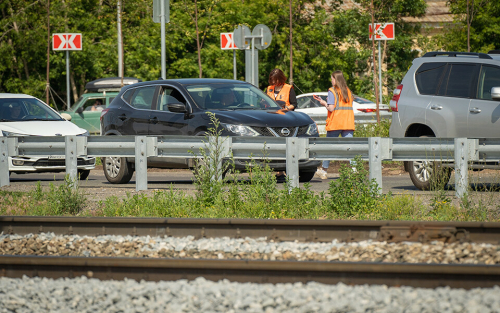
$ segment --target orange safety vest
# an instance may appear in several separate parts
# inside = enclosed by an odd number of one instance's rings
[[[291,88],[294,88],[290,85],[285,83],[282,87],[277,96],[274,92],[275,90],[275,85],[272,85],[267,88],[267,95],[273,99],[280,105],[285,108],[290,105],[289,96],[290,98],[290,92]]]
[[[340,99],[341,93],[339,88],[338,93],[332,88],[328,89],[333,93],[335,100],[335,108],[333,112],[328,111],[328,114],[326,122],[326,131],[343,130],[354,130],[355,128],[354,120],[353,101],[353,97],[351,92],[348,88],[348,97],[347,101]]]

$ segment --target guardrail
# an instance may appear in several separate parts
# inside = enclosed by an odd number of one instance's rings
[[[236,159],[245,159],[266,157],[275,160],[286,160],[286,171],[291,183],[291,188],[299,187],[299,160],[349,160],[359,155],[364,160],[369,160],[369,178],[374,179],[382,189],[382,160],[405,161],[421,160],[432,161],[455,161],[456,196],[462,197],[468,189],[468,161],[500,161],[500,138],[484,139],[450,138],[383,138],[379,137],[365,138],[308,138],[294,137],[290,138],[276,137],[225,137],[221,146],[221,156],[228,156],[232,153]],[[26,137],[1,137],[0,142],[0,186],[10,185],[8,156],[64,156],[67,174],[73,179],[77,178],[77,156],[108,157],[135,157],[136,190],[147,190],[147,157],[167,157],[200,158],[199,148],[208,148],[208,141],[217,139],[191,136],[162,136],[158,137],[138,136],[88,136],[45,137],[30,136]]]

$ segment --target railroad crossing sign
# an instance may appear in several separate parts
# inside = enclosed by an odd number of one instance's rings
[[[65,51],[78,50],[82,50],[82,37],[81,33],[53,33],[52,47],[54,51]]]
[[[394,40],[395,36],[394,23],[375,23],[375,40]],[[370,40],[372,40],[373,32],[372,28],[372,24],[369,24],[369,36]]]
[[[238,49],[238,48],[235,44],[234,40],[233,39],[233,33],[220,33],[221,47],[222,50],[229,50]]]

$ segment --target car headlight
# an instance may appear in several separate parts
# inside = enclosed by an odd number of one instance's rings
[[[311,123],[313,124],[310,124],[306,132],[307,135],[313,136],[318,134],[318,129],[316,123]]]
[[[242,136],[259,136],[260,134],[250,127],[241,125],[237,125],[221,123],[221,125],[227,129],[229,131],[237,135]]]
[[[2,131],[2,135],[6,137],[9,136],[13,137],[16,136],[18,137],[23,136],[27,136],[26,134],[22,134],[6,131]]]
[[[88,130],[85,130],[85,132],[78,135],[76,136],[89,136],[90,135]]]

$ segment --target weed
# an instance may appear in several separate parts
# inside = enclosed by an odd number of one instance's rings
[[[351,217],[358,213],[372,211],[381,199],[378,195],[379,188],[375,180],[369,180],[368,176],[368,172],[363,166],[362,159],[358,156],[354,159],[355,163],[355,170],[343,164],[339,171],[339,177],[337,180],[330,182],[329,192],[330,200],[328,205],[331,210],[341,216]]]

